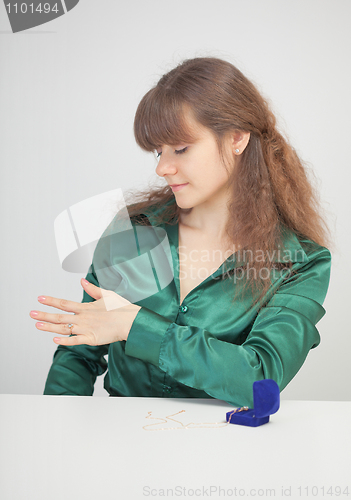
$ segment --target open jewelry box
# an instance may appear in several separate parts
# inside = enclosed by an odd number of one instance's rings
[[[271,379],[264,379],[253,383],[253,394],[254,408],[251,409],[247,407],[238,408],[226,413],[226,421],[230,423],[255,427],[262,425],[269,422],[269,416],[277,412],[280,405],[280,394],[279,387],[275,381]]]

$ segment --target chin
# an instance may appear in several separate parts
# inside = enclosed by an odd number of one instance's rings
[[[194,205],[188,202],[181,200],[177,200],[176,198],[176,202],[178,206],[178,207],[184,210],[190,210],[192,209]]]

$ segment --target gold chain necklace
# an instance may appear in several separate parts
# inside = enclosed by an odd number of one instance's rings
[[[250,407],[245,406],[235,409],[230,413],[229,420],[225,422],[201,422],[199,423],[191,422],[186,425],[179,421],[171,417],[175,416],[185,412],[185,410],[180,411],[165,417],[166,418],[154,417],[151,416],[152,412],[148,412],[148,415],[144,418],[151,419],[161,421],[165,423],[170,420],[180,425],[179,427],[166,427],[154,429],[149,428],[160,424],[161,422],[154,423],[143,426],[143,429],[149,431],[172,430],[187,430],[195,428],[221,428],[226,426],[231,423],[231,416],[235,413],[248,410]]]

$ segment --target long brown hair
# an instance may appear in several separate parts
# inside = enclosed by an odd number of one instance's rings
[[[221,59],[204,57],[186,60],[163,76],[159,81],[142,99],[137,109],[134,122],[134,133],[137,144],[145,151],[154,151],[163,144],[173,145],[191,142],[192,135],[185,122],[184,107],[190,108],[195,119],[213,132],[223,158],[223,143],[228,134],[235,130],[250,132],[250,139],[229,179],[231,198],[229,206],[229,220],[225,231],[236,248],[251,250],[249,255],[257,255],[257,250],[265,258],[253,259],[250,264],[256,271],[248,279],[253,288],[264,293],[270,285],[269,280],[260,278],[262,268],[272,269],[275,265],[268,256],[282,244],[282,227],[286,226],[294,232],[298,238],[311,240],[321,246],[329,246],[329,230],[322,216],[317,194],[308,177],[306,169],[293,148],[277,129],[275,116],[270,109],[267,100],[262,97],[256,88],[234,65]],[[175,196],[168,185],[163,187],[156,187],[134,194],[128,210],[131,217],[142,213],[144,209],[152,205],[162,207]],[[158,223],[177,223],[181,212],[190,211],[181,209],[174,203],[159,212]]]

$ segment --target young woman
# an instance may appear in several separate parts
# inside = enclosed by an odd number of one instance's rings
[[[48,297],[38,298],[42,303],[63,310],[62,314],[36,312],[37,328],[65,335],[54,339],[58,345],[43,394],[93,395],[95,378],[108,370],[103,385],[111,396],[178,397],[218,398],[237,406],[252,406],[253,381],[271,378],[283,390],[302,366],[310,349],[319,345],[320,338],[315,325],[326,314],[323,305],[329,282],[331,256],[327,246],[327,228],[320,214],[316,197],[302,164],[295,151],[277,130],[275,118],[266,102],[251,82],[233,64],[217,58],[196,58],[185,61],[164,76],[141,100],[136,113],[134,125],[135,138],[140,148],[157,154],[156,174],[165,180],[165,186],[141,193],[129,203],[127,217],[119,212],[98,242],[90,270],[82,283],[84,293],[82,303]]]

